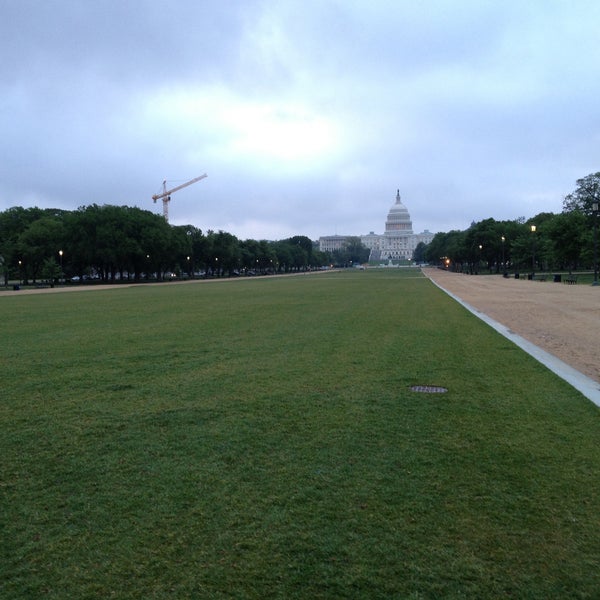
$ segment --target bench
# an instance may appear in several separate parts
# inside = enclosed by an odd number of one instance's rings
[[[572,274],[564,277],[563,280],[564,283],[569,285],[573,285],[577,283],[577,275],[572,275]]]

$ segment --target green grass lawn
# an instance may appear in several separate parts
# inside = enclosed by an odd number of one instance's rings
[[[4,598],[501,598],[599,598],[600,578],[600,421],[597,407],[452,300],[413,270],[383,269],[291,277],[158,286],[0,298],[2,330],[0,408],[0,596]],[[411,385],[445,386],[447,394],[414,393]]]

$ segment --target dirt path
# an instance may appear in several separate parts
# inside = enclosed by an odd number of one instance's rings
[[[600,382],[600,286],[582,285],[566,285],[548,281],[544,282],[484,275],[473,276],[454,273],[434,268],[423,269],[426,276],[462,300],[529,341],[550,353],[595,381]]]

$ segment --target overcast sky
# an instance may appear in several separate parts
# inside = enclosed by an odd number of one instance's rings
[[[575,188],[575,180],[600,169],[600,1],[571,0],[0,0],[0,211],[15,206],[73,209],[94,203],[136,206],[162,214],[162,204],[151,202],[165,178],[170,188],[206,172],[209,177],[172,195],[169,222],[231,232],[241,239],[280,239],[293,235],[381,233],[398,187],[412,218],[414,232],[466,229],[471,222],[490,217],[500,220],[562,210],[563,197]]]

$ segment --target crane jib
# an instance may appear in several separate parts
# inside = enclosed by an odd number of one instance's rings
[[[152,198],[154,201],[168,196],[172,193],[188,186],[202,179],[207,177],[207,174],[202,175],[182,184],[160,194],[153,195]]]

